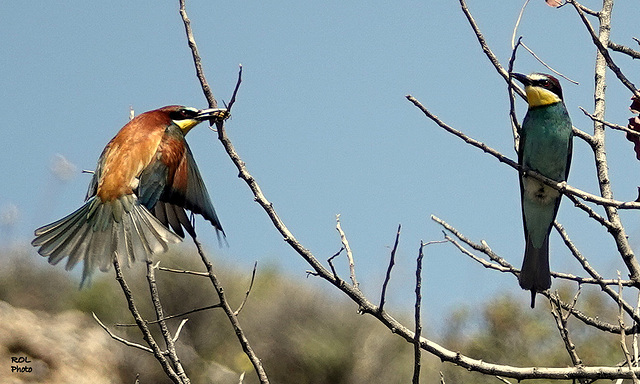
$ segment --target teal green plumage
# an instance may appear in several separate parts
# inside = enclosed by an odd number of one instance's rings
[[[529,108],[521,127],[518,157],[520,165],[526,170],[532,170],[558,182],[567,181],[572,153],[572,124],[562,98],[562,94],[558,81],[550,75],[534,74],[529,76],[520,75],[514,76],[525,84],[529,101]],[[535,294],[550,288],[551,282],[549,263],[549,235],[561,201],[561,194],[553,188],[531,177],[520,174],[520,184],[522,211],[526,246],[519,281],[521,287],[532,292],[532,307],[534,306]],[[557,99],[551,97],[555,95]]]

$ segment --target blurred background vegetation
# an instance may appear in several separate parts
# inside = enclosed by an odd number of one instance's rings
[[[130,340],[144,344],[136,327],[121,327],[116,323],[134,323],[113,273],[97,273],[90,287],[80,290],[75,275],[64,271],[62,266],[52,267],[28,248],[0,249],[0,298],[17,311],[0,310],[4,331],[10,330],[11,336],[0,333],[4,358],[27,355],[37,362],[31,364],[44,372],[31,375],[12,375],[13,382],[77,382],[77,376],[87,377],[91,364],[105,365],[91,371],[96,376],[86,381],[94,383],[134,383],[138,374],[140,383],[169,383],[159,365],[150,354],[112,340],[91,318],[92,311],[117,334]],[[303,278],[284,277],[274,268],[259,266],[253,289],[240,317],[241,324],[273,383],[407,383],[412,380],[413,347],[396,336],[369,316],[358,315],[356,305],[330,292],[310,288]],[[450,349],[484,361],[521,366],[567,366],[571,364],[548,307],[542,300],[535,310],[505,294],[481,303],[470,303],[451,314],[446,329],[433,329],[424,323],[424,335]],[[193,383],[237,383],[242,372],[246,372],[244,383],[258,382],[250,364],[243,353],[222,310],[216,309],[190,314],[178,341],[178,352]],[[217,303],[217,298],[207,278],[159,271],[157,278],[166,314],[174,314]],[[580,357],[589,365],[610,365],[623,361],[618,336],[595,332],[574,319],[569,319],[569,326]],[[82,354],[97,357],[97,361],[80,363],[73,376],[65,379],[52,374],[59,366],[77,358],[69,357],[57,363],[38,352],[38,338],[50,338],[57,332],[73,334],[75,338],[58,342],[78,352],[76,342],[90,349]],[[497,378],[466,371],[423,353],[422,380],[426,383],[439,383],[441,371],[447,383],[497,383]],[[250,281],[251,271],[237,271],[214,262],[231,303],[240,305]],[[125,276],[133,291],[139,308],[147,319],[154,320],[142,262],[125,269]],[[598,314],[601,320],[616,322],[617,309],[603,301],[595,289],[581,293],[582,310],[589,314]],[[186,246],[180,246],[161,258],[162,266],[202,271],[198,256]],[[575,292],[575,286],[562,286],[560,294],[569,302]],[[25,334],[19,334],[11,321],[31,322]],[[412,313],[409,307],[406,313],[394,313],[408,325],[412,324]],[[23,308],[34,312],[36,316],[20,320],[19,314],[27,315]],[[181,319],[168,321],[174,332]],[[63,325],[74,318],[75,329]],[[85,345],[99,340],[95,347]],[[42,335],[35,330],[44,328]]]

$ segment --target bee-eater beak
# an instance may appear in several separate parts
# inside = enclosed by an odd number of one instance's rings
[[[212,123],[222,120],[226,120],[230,115],[226,108],[210,108],[208,109],[204,109],[199,111],[195,118],[200,121],[208,120]]]
[[[531,81],[528,76],[523,74],[517,73],[513,73],[511,74],[513,78],[519,81],[524,85],[526,86],[531,84]]]

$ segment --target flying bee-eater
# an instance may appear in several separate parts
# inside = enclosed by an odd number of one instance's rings
[[[169,243],[178,243],[185,237],[185,231],[195,238],[194,225],[184,210],[201,215],[213,225],[218,235],[224,233],[185,137],[188,131],[204,120],[216,121],[228,118],[226,109],[199,109],[173,105],[140,114],[125,125],[105,147],[99,159],[87,192],[85,204],[66,217],[37,229],[32,245],[38,247],[38,254],[48,258],[49,263],[55,265],[67,256],[66,269],[70,271],[78,262],[83,261],[82,285],[97,267],[104,271],[109,270],[114,258],[129,263],[137,259],[144,259],[151,254],[167,251]]]
[[[528,105],[528,110],[521,126],[518,154],[518,162],[524,171],[531,170],[557,182],[567,181],[571,162],[573,134],[571,121],[563,100],[562,90],[559,81],[551,75],[536,73],[528,75],[515,73],[511,75],[524,84]],[[551,285],[549,261],[549,235],[561,201],[561,195],[559,191],[532,177],[521,174],[519,178],[525,239],[526,243],[523,263],[519,278],[519,284],[523,289],[531,291],[531,308],[535,307],[535,293],[549,289]]]

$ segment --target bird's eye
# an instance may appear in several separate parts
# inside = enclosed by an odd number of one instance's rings
[[[547,88],[550,87],[550,83],[551,84],[549,80],[547,79],[546,79],[542,81],[542,85]]]
[[[181,109],[180,112],[184,119],[185,118],[194,118],[197,114],[198,112],[192,109]]]
[[[173,112],[171,112],[170,116],[172,120],[183,120],[193,118],[197,115],[197,111],[190,109],[183,108]]]

